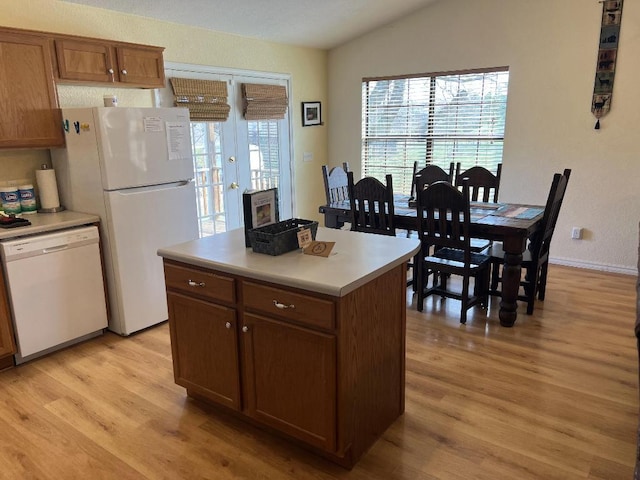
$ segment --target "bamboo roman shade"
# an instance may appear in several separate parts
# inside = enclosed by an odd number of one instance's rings
[[[229,115],[230,107],[227,101],[227,85],[225,81],[200,80],[196,79],[176,78],[171,78],[170,80],[174,93],[174,97],[176,106],[189,108],[190,114],[191,121],[226,121]]]
[[[245,120],[256,120],[283,119],[286,113],[288,102],[286,86],[242,83],[242,89],[244,112],[243,111]]]

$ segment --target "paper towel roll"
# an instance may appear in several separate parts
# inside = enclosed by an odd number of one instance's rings
[[[36,179],[37,183],[41,209],[55,209],[60,207],[59,198],[56,180],[55,171],[54,169],[43,169],[41,170],[36,170]]]

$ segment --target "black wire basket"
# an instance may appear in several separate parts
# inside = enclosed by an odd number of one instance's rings
[[[250,229],[248,233],[251,246],[254,252],[277,256],[299,248],[297,234],[301,229],[307,228],[311,230],[312,239],[315,240],[318,226],[318,222],[314,221],[294,218],[261,227]]]

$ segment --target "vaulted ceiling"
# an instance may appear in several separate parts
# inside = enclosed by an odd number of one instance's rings
[[[330,49],[370,31],[416,11],[439,0],[178,0],[61,0],[66,2],[79,4],[181,24],[278,43],[325,49]]]

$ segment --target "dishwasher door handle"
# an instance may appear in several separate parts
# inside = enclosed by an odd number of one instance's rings
[[[68,244],[61,244],[63,245],[59,245],[52,247],[48,248],[44,248],[42,251],[43,254],[51,253],[69,248]]]

